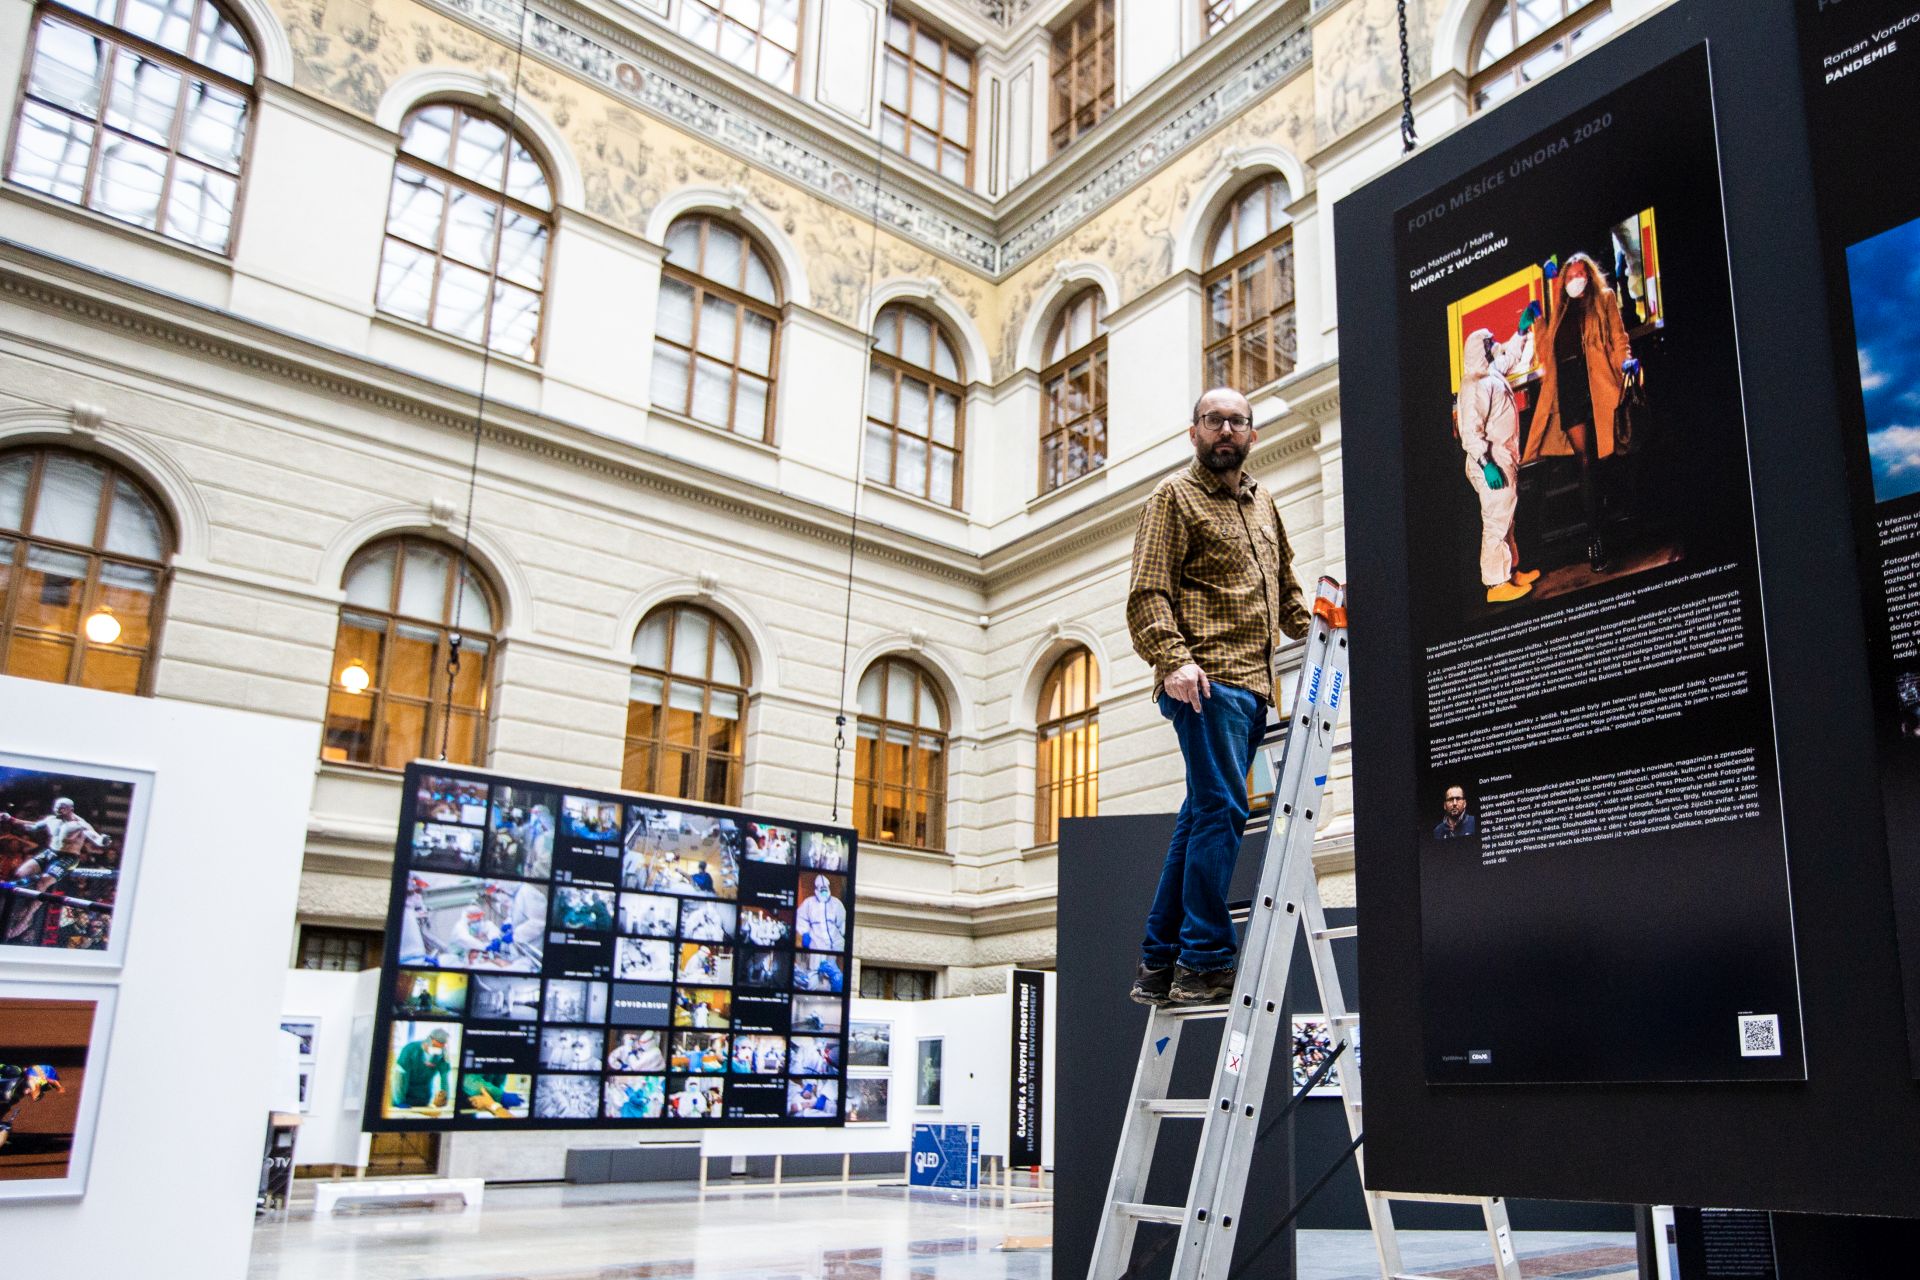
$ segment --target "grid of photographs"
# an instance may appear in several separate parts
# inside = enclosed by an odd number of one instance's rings
[[[834,1125],[847,1122],[848,988],[856,841],[848,830],[769,822],[740,813],[643,797],[579,791],[415,763],[406,773],[383,987],[366,1111],[370,1130],[433,1129]]]

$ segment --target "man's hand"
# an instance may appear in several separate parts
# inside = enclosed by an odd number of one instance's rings
[[[1203,712],[1202,698],[1211,698],[1210,680],[1196,663],[1189,662],[1177,669],[1165,679],[1164,688],[1168,695],[1188,705],[1196,712]]]

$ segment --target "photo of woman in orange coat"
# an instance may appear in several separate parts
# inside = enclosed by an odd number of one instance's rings
[[[1623,395],[1626,368],[1633,358],[1616,295],[1596,262],[1583,252],[1571,255],[1552,282],[1550,311],[1541,348],[1542,379],[1521,463],[1544,457],[1572,455],[1577,461],[1588,535],[1589,564],[1596,573],[1608,569],[1596,472],[1600,461],[1613,455],[1615,414]]]

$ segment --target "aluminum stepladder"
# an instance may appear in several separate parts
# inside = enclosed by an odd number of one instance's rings
[[[1144,1221],[1179,1227],[1170,1280],[1227,1280],[1270,1069],[1291,1070],[1291,1028],[1281,1020],[1297,930],[1304,929],[1323,1014],[1336,1035],[1349,1041],[1359,1021],[1346,1004],[1334,962],[1332,940],[1356,935],[1354,927],[1328,928],[1312,865],[1312,846],[1333,752],[1337,719],[1347,692],[1348,649],[1344,586],[1324,577],[1318,584],[1306,649],[1289,717],[1283,726],[1270,726],[1262,748],[1273,762],[1276,785],[1260,875],[1243,935],[1235,990],[1227,1004],[1151,1010],[1088,1276],[1090,1280],[1125,1280],[1132,1260],[1137,1227]],[[1366,1191],[1365,1196],[1382,1277],[1393,1280],[1405,1275],[1390,1200],[1424,1200],[1480,1205],[1498,1280],[1521,1280],[1503,1199]],[[1156,1205],[1143,1202],[1162,1120],[1198,1120],[1202,1128],[1186,1205]],[[1168,1094],[1183,1025],[1194,1019],[1224,1020],[1210,1097],[1172,1099]],[[1351,1052],[1341,1054],[1337,1075],[1350,1136],[1357,1144],[1363,1132],[1360,1071]],[[1363,1151],[1353,1152],[1364,1185]]]

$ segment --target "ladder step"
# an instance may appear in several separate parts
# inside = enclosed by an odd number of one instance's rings
[[[1342,926],[1315,930],[1312,935],[1315,940],[1328,940],[1357,937],[1357,926]]]
[[[1218,1004],[1163,1006],[1156,1010],[1157,1015],[1178,1019],[1194,1019],[1225,1018],[1231,1013],[1231,1001],[1224,1001]]]
[[[1187,1211],[1185,1207],[1126,1202],[1121,1202],[1114,1207],[1121,1216],[1132,1218],[1138,1221],[1161,1223],[1171,1225],[1181,1225],[1185,1220]]]
[[[1213,1101],[1205,1098],[1147,1099],[1140,1104],[1150,1113],[1164,1117],[1187,1118],[1203,1118],[1212,1110]]]
[[[1435,1193],[1411,1193],[1376,1191],[1368,1191],[1368,1195],[1373,1198],[1390,1201],[1483,1205],[1490,1200],[1497,1200],[1499,1197],[1481,1197],[1468,1195]]]

